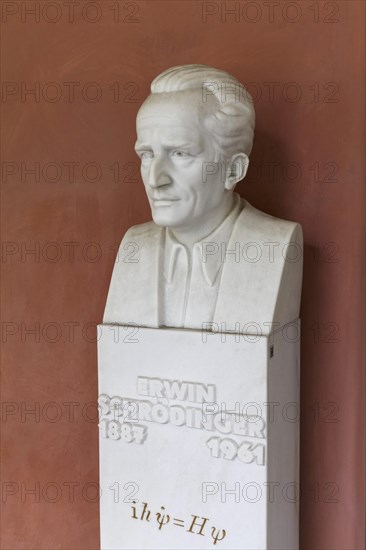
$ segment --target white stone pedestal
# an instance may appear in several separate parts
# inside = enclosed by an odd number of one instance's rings
[[[98,342],[100,425],[101,544],[102,550],[123,549],[191,549],[214,548],[250,550],[259,549],[298,549],[299,453],[299,320],[268,336],[259,337],[174,329],[155,329],[100,325]]]

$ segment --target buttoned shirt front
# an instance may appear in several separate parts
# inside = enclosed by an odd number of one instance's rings
[[[218,294],[221,274],[231,232],[242,208],[239,195],[235,193],[233,208],[223,221],[216,229],[203,239],[194,244],[191,251],[184,245],[176,239],[171,229],[165,228],[165,244],[163,282],[163,298],[162,325],[170,327],[187,327],[201,329],[204,322],[212,322]]]

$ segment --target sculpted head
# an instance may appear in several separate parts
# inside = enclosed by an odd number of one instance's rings
[[[248,167],[253,138],[255,117],[252,99],[240,82],[226,72],[203,65],[184,65],[168,69],[155,78],[151,85],[151,93],[140,108],[137,117],[137,140],[135,148],[141,160],[141,174],[151,208],[153,220],[159,225],[181,230],[199,226],[209,218],[219,218],[232,201],[232,193],[237,183],[244,178]]]

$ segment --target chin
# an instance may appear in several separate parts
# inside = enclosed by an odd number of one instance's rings
[[[153,220],[156,225],[164,227],[176,227],[180,225],[181,225],[176,219],[172,219],[171,216],[166,216],[158,214],[153,214],[155,215],[152,215]]]
[[[178,217],[174,211],[168,212],[169,207],[160,207],[162,208],[152,210],[152,217],[155,224],[160,226],[167,227],[176,227],[182,225],[182,220]]]

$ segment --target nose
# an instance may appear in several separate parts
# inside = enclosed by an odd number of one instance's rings
[[[152,188],[158,188],[172,183],[172,179],[170,175],[168,170],[167,165],[162,156],[155,156],[151,162],[148,177],[148,185]]]

